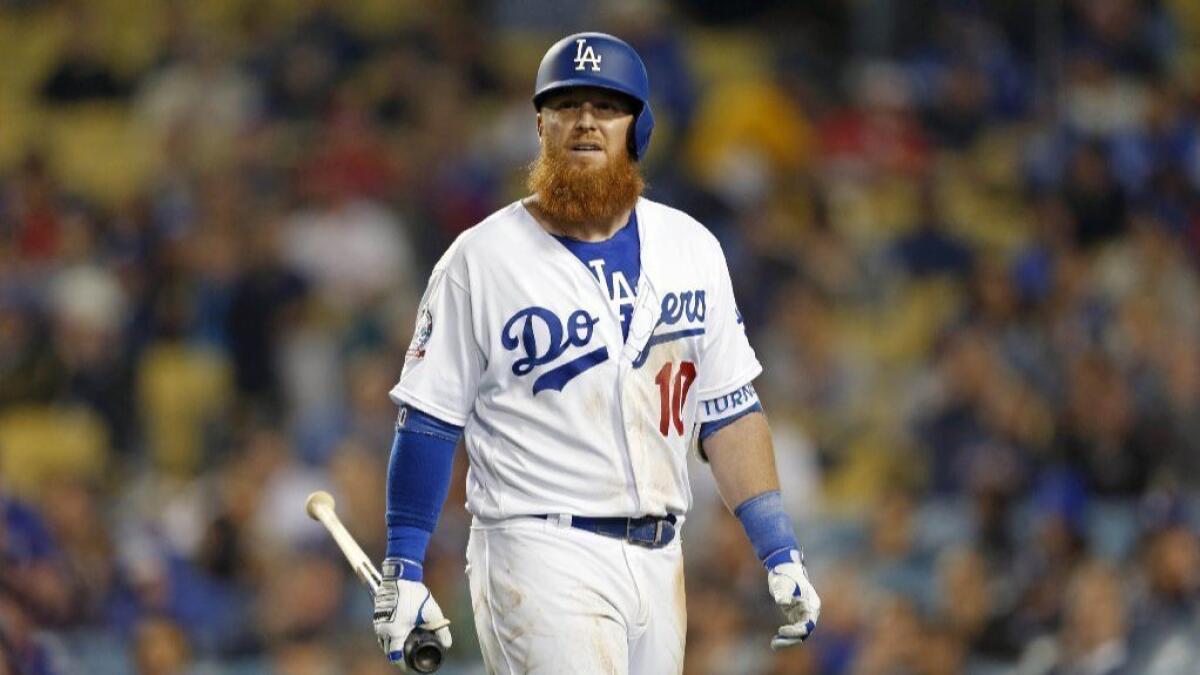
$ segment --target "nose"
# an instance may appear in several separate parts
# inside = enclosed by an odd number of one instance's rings
[[[587,128],[596,128],[596,120],[593,105],[589,102],[585,102],[580,106],[578,116],[575,125]]]

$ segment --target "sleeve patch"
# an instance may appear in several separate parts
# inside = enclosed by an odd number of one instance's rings
[[[406,353],[406,357],[410,359],[420,359],[424,357],[426,352],[426,348],[432,335],[433,329],[433,318],[431,310],[427,307],[422,307],[419,311],[413,337],[409,347]]]
[[[698,415],[698,422],[703,423],[719,420],[735,416],[752,407],[760,400],[751,382],[721,396],[700,401]]]

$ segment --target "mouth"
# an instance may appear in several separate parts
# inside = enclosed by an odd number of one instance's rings
[[[569,146],[572,153],[599,153],[603,151],[599,144],[593,143],[576,143]]]

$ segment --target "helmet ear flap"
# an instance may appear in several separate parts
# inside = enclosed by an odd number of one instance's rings
[[[646,102],[637,116],[633,125],[631,125],[631,129],[634,133],[634,157],[638,160],[642,160],[648,148],[651,134],[654,127],[654,119],[650,104]]]

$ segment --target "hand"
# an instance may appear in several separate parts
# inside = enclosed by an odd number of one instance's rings
[[[391,663],[408,672],[405,662],[404,644],[411,631],[418,627],[432,632],[443,649],[448,649],[452,642],[448,621],[426,586],[420,580],[409,580],[404,577],[420,579],[419,565],[394,558],[385,559],[381,568],[383,579],[375,594],[373,620],[378,642]],[[418,573],[412,573],[414,566]]]
[[[780,551],[768,557],[765,563],[768,570],[768,588],[774,600],[788,623],[779,628],[771,643],[772,651],[799,644],[809,637],[815,628],[820,614],[821,601],[810,581],[804,566],[802,553],[797,548]]]

